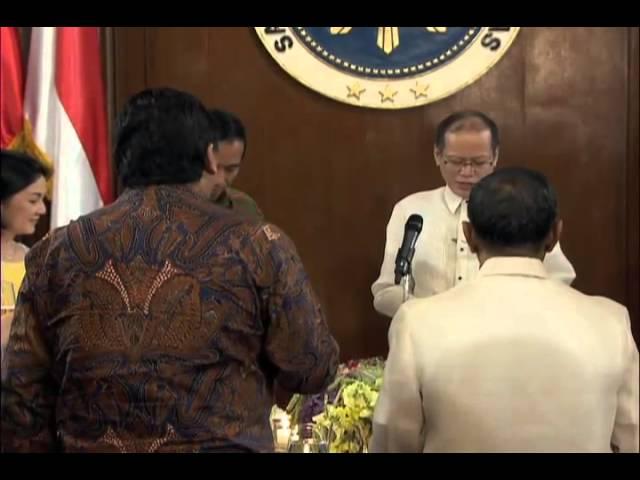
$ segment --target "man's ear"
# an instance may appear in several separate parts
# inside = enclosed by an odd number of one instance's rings
[[[462,224],[463,232],[470,250],[472,253],[477,254],[478,252],[478,244],[475,232],[471,223],[467,221],[463,221]]]
[[[554,223],[550,231],[545,239],[544,246],[546,252],[551,252],[555,247],[560,240],[563,228],[563,222],[561,219],[557,219]]]
[[[439,166],[440,166],[441,162],[441,153],[437,146],[434,146],[433,153],[436,165]]]
[[[216,152],[212,143],[207,146],[206,156],[204,168],[207,173],[214,175],[218,172],[219,166],[217,157]]]

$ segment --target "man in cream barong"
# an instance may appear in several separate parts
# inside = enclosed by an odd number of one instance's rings
[[[382,390],[375,410],[370,452],[639,452],[638,350],[632,336],[627,308],[609,299],[585,295],[565,284],[552,280],[543,265],[544,256],[557,244],[563,224],[557,217],[556,195],[543,175],[524,169],[504,168],[484,178],[471,190],[464,233],[481,266],[477,278],[433,297],[407,301],[393,318],[389,334],[390,351],[385,370]]]

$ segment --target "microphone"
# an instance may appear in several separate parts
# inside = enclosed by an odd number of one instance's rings
[[[415,246],[418,237],[421,232],[423,224],[423,219],[421,215],[416,214],[412,214],[407,221],[405,225],[405,231],[403,240],[401,246],[398,250],[395,263],[395,283],[396,285],[400,284],[402,278],[410,273],[411,269],[411,264],[415,251]]]

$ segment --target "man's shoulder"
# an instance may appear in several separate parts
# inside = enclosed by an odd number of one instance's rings
[[[440,317],[455,316],[458,312],[465,313],[481,299],[485,298],[486,289],[485,278],[477,277],[472,281],[458,285],[450,289],[430,297],[413,299],[404,306],[406,313],[424,319],[430,319],[437,322]],[[570,311],[583,317],[596,319],[615,318],[622,320],[628,318],[628,312],[625,306],[609,298],[601,296],[588,295],[568,285],[553,279],[546,279],[543,288],[544,295],[549,298],[545,308],[552,304],[557,305],[558,311]],[[510,282],[517,281],[517,277],[511,277]]]
[[[25,259],[25,264],[37,264],[42,265],[53,250],[58,250],[66,245],[65,239],[68,226],[62,226],[64,227],[59,227],[47,233],[39,240],[26,252]],[[58,256],[57,254],[53,256]]]
[[[544,310],[557,312],[558,317],[572,319],[571,324],[575,326],[576,336],[581,328],[593,333],[599,338],[603,339],[612,338],[619,339],[631,333],[629,313],[626,307],[620,303],[604,296],[586,294],[558,280],[548,279],[546,285],[550,293],[548,302],[544,301]]]
[[[420,204],[426,206],[441,200],[442,198],[445,187],[440,187],[435,189],[416,192],[406,196],[396,203],[396,208],[412,207],[416,204]]]
[[[230,187],[227,191],[227,196],[230,204],[230,208],[235,212],[257,217],[262,219],[263,215],[256,202],[251,196],[244,192]]]
[[[273,248],[286,250],[291,249],[295,249],[293,242],[283,229],[272,223],[257,220],[244,223],[244,229],[247,234],[251,236],[254,241],[254,244],[268,250]]]
[[[556,281],[550,280],[553,284],[555,288],[562,289],[563,292],[566,292],[567,298],[571,300],[572,304],[597,317],[608,317],[625,318],[628,314],[627,308],[623,305],[609,298],[603,296],[586,294],[572,287]]]
[[[402,304],[395,316],[403,317],[404,322],[408,325],[421,325],[414,328],[422,328],[428,325],[427,330],[430,328],[436,328],[438,324],[450,324],[449,317],[458,315],[464,308],[465,301],[475,288],[472,281],[468,283],[461,284],[445,291],[431,296],[422,298],[416,297]]]
[[[264,279],[265,272],[272,272],[266,276],[273,279],[273,275],[285,274],[290,267],[299,262],[299,257],[294,243],[280,227],[270,223],[259,221],[242,223],[233,229],[232,235],[236,236],[237,252],[252,272]]]
[[[232,201],[238,200],[239,201],[243,201],[251,203],[256,204],[256,202],[250,195],[243,191],[239,190],[235,188],[228,188],[227,192]]]
[[[448,309],[451,304],[455,305],[460,303],[460,299],[468,298],[477,288],[476,280],[457,285],[436,294],[423,298],[417,297],[412,299],[408,304],[413,309],[420,310],[442,308]]]

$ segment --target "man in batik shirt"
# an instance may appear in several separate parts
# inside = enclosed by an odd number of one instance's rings
[[[290,392],[308,393],[321,392],[335,376],[339,352],[294,245],[278,227],[238,215],[213,204],[225,185],[216,158],[218,148],[206,108],[193,96],[170,89],[152,89],[132,97],[119,117],[114,154],[124,192],[114,204],[93,212],[52,233],[33,248],[26,258],[27,274],[20,293],[5,358],[6,379],[2,384],[2,451],[139,452],[273,451],[269,419],[275,382]]]

